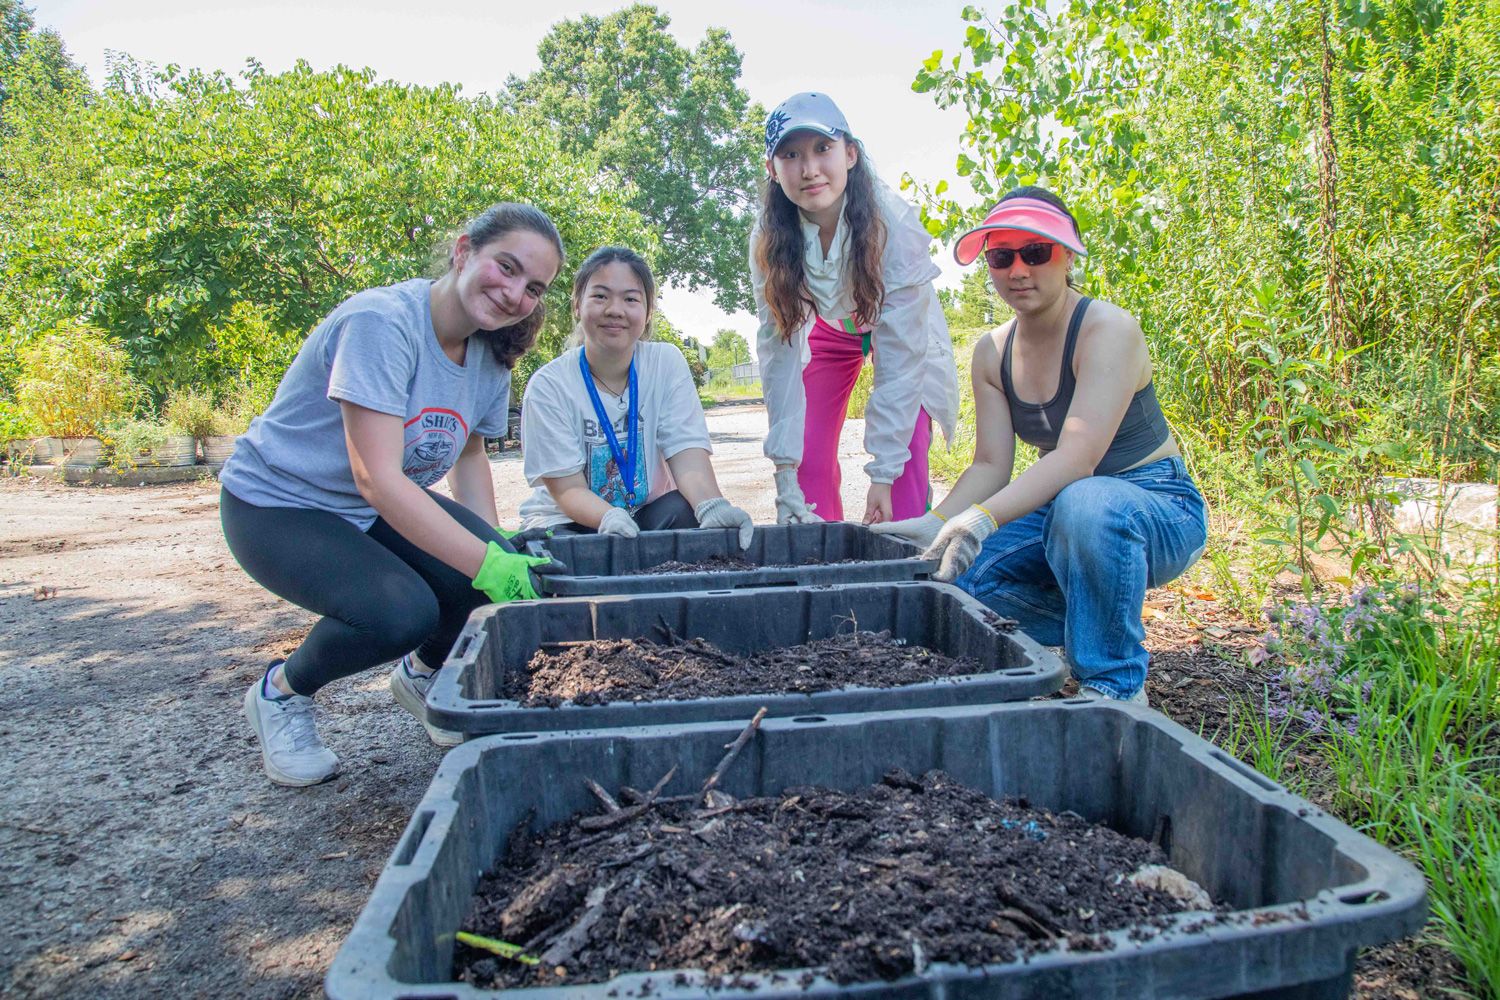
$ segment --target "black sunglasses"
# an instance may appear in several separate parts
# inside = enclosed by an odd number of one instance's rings
[[[1011,268],[1017,255],[1028,266],[1037,266],[1050,262],[1056,244],[1049,242],[1026,245],[1018,249],[1002,248],[985,249],[984,253],[989,267],[998,270],[1007,270]]]

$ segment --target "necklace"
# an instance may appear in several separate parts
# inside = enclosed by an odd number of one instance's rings
[[[596,374],[591,372],[592,379],[608,392],[618,397],[623,396],[626,387],[624,384],[620,390],[616,390],[607,382]],[[627,386],[628,384],[628,376],[627,378]]]

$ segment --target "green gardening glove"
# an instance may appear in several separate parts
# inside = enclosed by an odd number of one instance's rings
[[[528,570],[534,567],[552,566],[552,559],[509,552],[495,542],[488,542],[486,556],[472,584],[474,588],[483,592],[494,602],[503,603],[518,600],[533,600],[539,597],[530,581]]]

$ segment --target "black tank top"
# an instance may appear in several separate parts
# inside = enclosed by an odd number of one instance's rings
[[[1011,355],[1016,326],[1013,322],[1002,352],[1001,373],[1015,435],[1045,454],[1055,448],[1076,387],[1072,364],[1077,339],[1084,315],[1092,299],[1084,296],[1077,304],[1068,324],[1057,392],[1050,401],[1040,404],[1027,403],[1018,399],[1012,380]],[[1149,383],[1134,394],[1108,449],[1094,470],[1094,475],[1111,475],[1127,469],[1148,456],[1168,440],[1170,432],[1154,390],[1154,382]]]

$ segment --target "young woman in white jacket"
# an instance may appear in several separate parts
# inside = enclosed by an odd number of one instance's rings
[[[775,465],[777,523],[843,520],[838,444],[848,400],[866,355],[872,355],[875,382],[866,409],[865,447],[871,458],[864,468],[871,481],[862,520],[866,524],[920,516],[930,505],[927,458],[933,419],[950,441],[958,409],[958,387],[951,340],[932,281],[941,273],[929,254],[930,238],[913,208],[877,178],[834,101],[822,93],[799,93],[774,110],[766,123],[767,177],[760,216],[751,238],[751,272],[759,317],[758,354],[770,428],[763,451]]]

